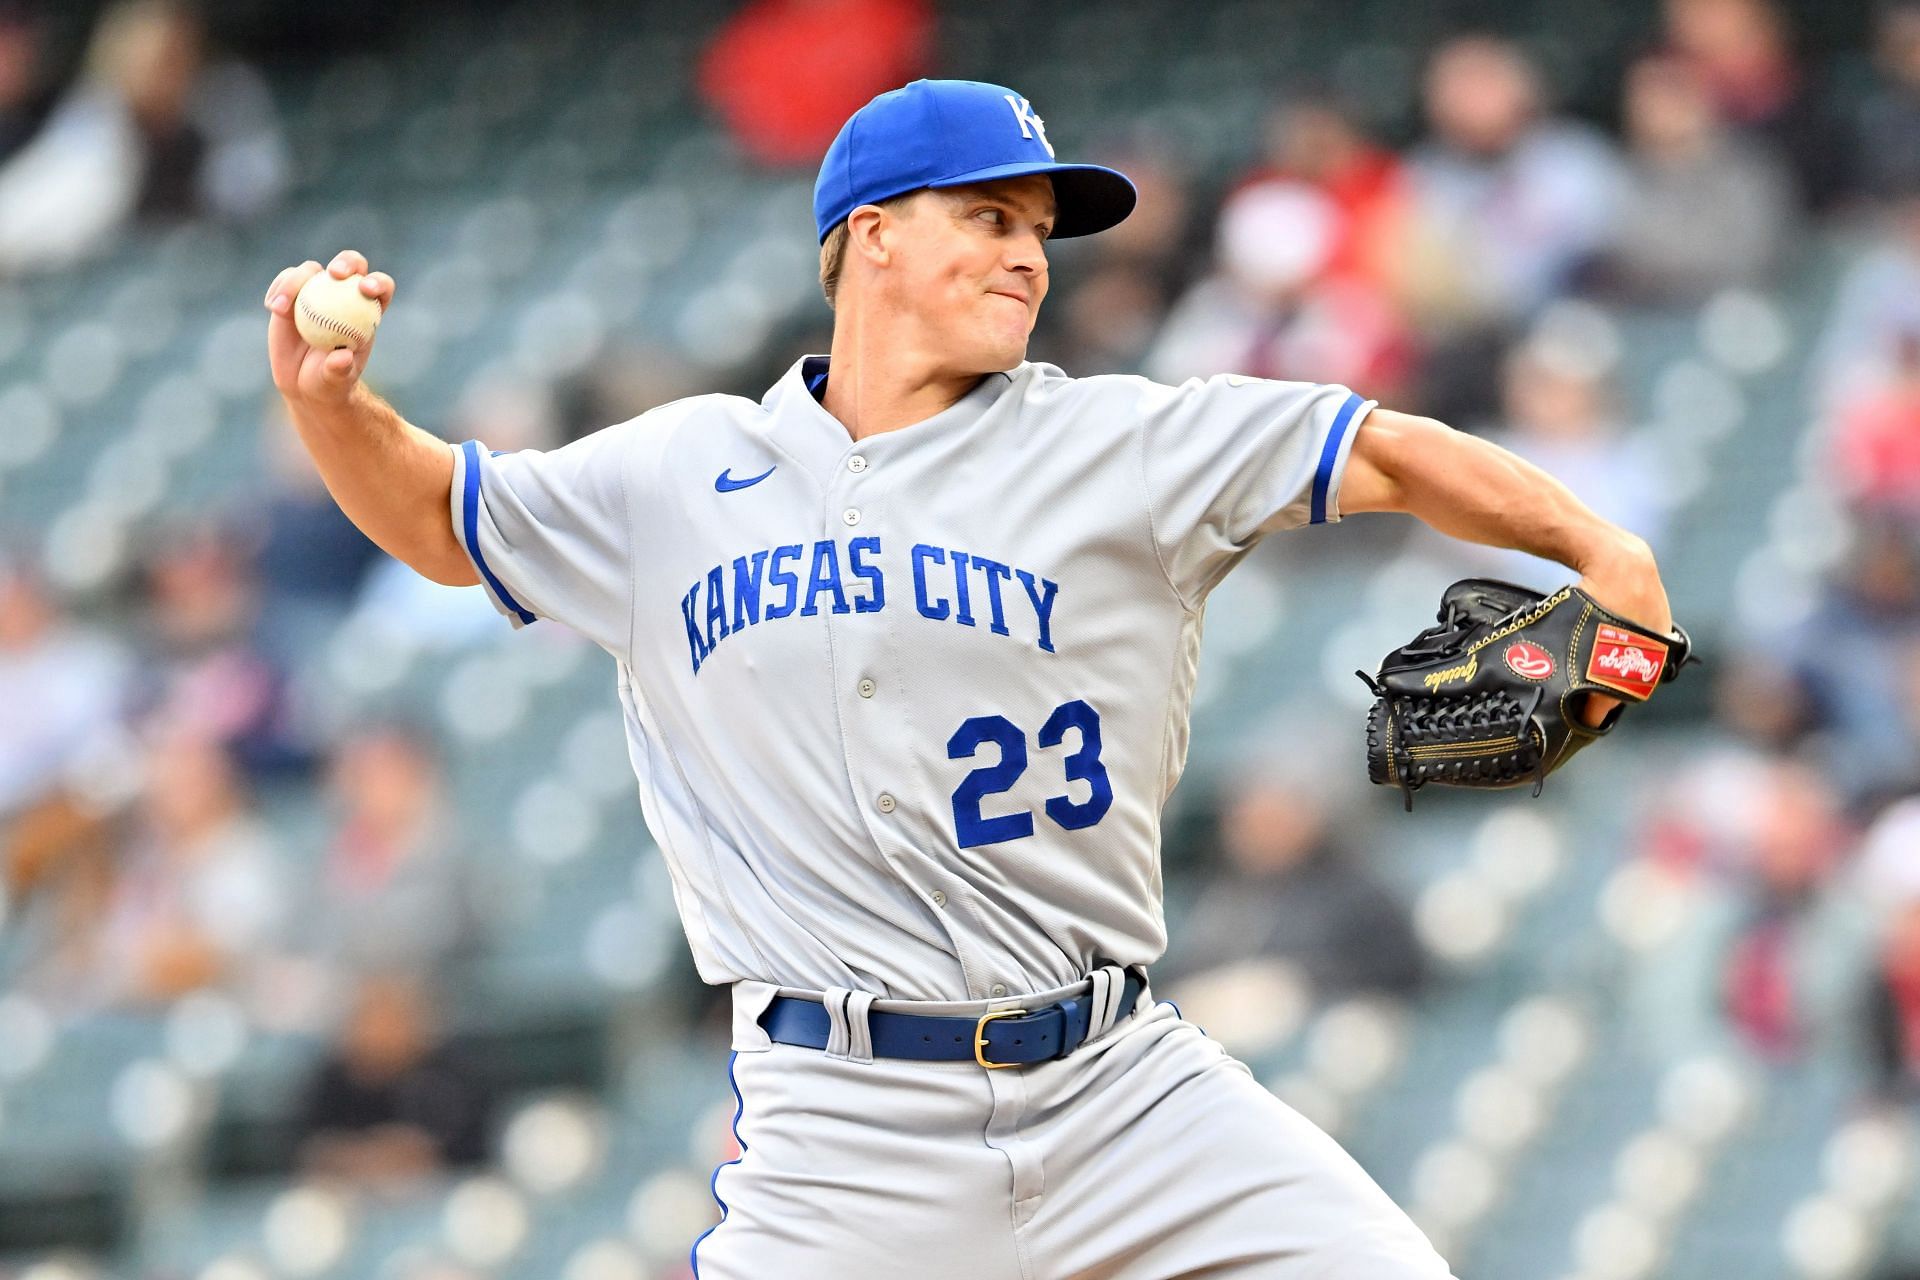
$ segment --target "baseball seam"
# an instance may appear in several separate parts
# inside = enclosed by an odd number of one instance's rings
[[[300,308],[300,313],[310,324],[351,340],[357,344],[364,344],[371,336],[372,330],[370,326],[364,330],[349,326],[334,318],[322,315],[315,311],[311,305],[303,302]]]

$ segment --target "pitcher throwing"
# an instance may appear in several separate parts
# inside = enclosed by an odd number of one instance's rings
[[[802,358],[759,401],[714,394],[670,403],[554,451],[493,455],[480,441],[450,446],[408,424],[358,381],[371,349],[322,353],[301,342],[287,311],[318,262],[283,271],[266,295],[274,379],[338,503],[379,545],[437,582],[479,585],[515,627],[550,617],[611,652],[645,818],[670,867],[678,908],[703,979],[731,986],[739,1158],[714,1176],[723,1218],[692,1250],[701,1280],[1016,1280],[1274,1277],[1284,1280],[1438,1280],[1450,1271],[1422,1234],[1348,1156],[1149,989],[1146,969],[1164,950],[1158,820],[1184,765],[1203,606],[1210,591],[1264,535],[1361,511],[1408,511],[1447,534],[1556,558],[1605,606],[1664,631],[1672,620],[1650,551],[1523,460],[1429,420],[1388,411],[1343,387],[1224,376],[1167,387],[1136,376],[1075,377],[1024,356],[1048,283],[1047,242],[1102,231],[1129,215],[1136,193],[1120,172],[1059,161],[1029,100],[997,84],[924,80],[878,97],[850,119],[823,161],[813,202],[834,329],[830,355]],[[341,278],[369,268],[347,251],[326,268]],[[385,305],[394,282],[374,272],[361,287]]]

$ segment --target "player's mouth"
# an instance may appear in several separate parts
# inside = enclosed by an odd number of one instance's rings
[[[1008,291],[998,290],[989,290],[989,294],[993,296],[999,296],[1011,299],[1026,307],[1031,304],[1026,296]]]

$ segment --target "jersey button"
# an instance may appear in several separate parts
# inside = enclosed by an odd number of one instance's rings
[[[890,814],[895,810],[897,802],[891,794],[882,792],[876,799],[876,806],[881,813]]]
[[[932,901],[936,907],[944,907],[947,901],[947,897],[942,890],[934,890],[930,896]]]
[[[1008,993],[1008,989],[1004,984],[996,983],[989,988],[989,994],[991,998],[998,998],[1005,997]]]
[[[868,461],[861,455],[856,454],[849,457],[847,464],[850,471],[857,474],[865,471],[868,467]]]
[[[861,514],[858,509],[849,508],[844,511],[842,516],[844,523],[850,526],[855,526],[860,522]]]
[[[871,678],[862,678],[857,685],[857,693],[863,698],[872,698],[876,692],[877,686]]]

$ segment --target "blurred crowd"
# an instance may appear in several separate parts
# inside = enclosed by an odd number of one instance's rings
[[[1693,618],[1713,647],[1711,720],[1636,823],[1629,855],[1681,912],[1647,947],[1633,1005],[1666,1046],[1738,1044],[1761,1062],[1790,1062],[1840,1043],[1868,1067],[1876,1096],[1920,1101],[1920,0],[1877,5],[1868,54],[1847,74],[1803,56],[1789,10],[1772,0],[1664,0],[1657,28],[1620,70],[1610,119],[1569,115],[1530,47],[1493,33],[1460,34],[1429,51],[1412,137],[1331,84],[1288,85],[1234,178],[1208,187],[1163,137],[1115,140],[1109,155],[1142,189],[1130,221],[1055,258],[1059,279],[1032,353],[1077,375],[1137,371],[1167,382],[1220,372],[1346,383],[1369,397],[1488,436],[1551,470],[1601,513],[1664,547],[1678,502],[1656,433],[1636,423],[1618,380],[1620,354],[1591,316],[1689,312],[1730,290],[1768,293],[1792,279],[1816,230],[1858,247],[1816,355],[1805,477],[1845,512],[1848,539],[1810,607],[1746,634]],[[308,678],[324,643],[346,617],[446,652],[494,642],[503,626],[479,593],[435,586],[382,555],[340,516],[284,421],[264,408],[259,491],[150,540],[110,609],[83,618],[46,583],[29,537],[0,554],[0,953],[4,984],[68,1020],[162,1008],[191,991],[221,991],[260,1026],[322,1038],[331,1046],[303,1107],[311,1167],[358,1175],[474,1160],[485,1146],[486,1082],[445,1034],[445,995],[488,936],[490,901],[431,731],[409,723],[335,724]],[[36,11],[0,2],[0,275],[52,271],[108,249],[133,226],[186,218],[242,222],[272,208],[287,182],[287,150],[261,73],[218,54],[194,9],[170,0],[128,0],[105,11],[71,80],[52,81]],[[1438,982],[1402,899],[1374,869],[1393,854],[1325,778],[1281,764],[1219,781],[1177,891],[1166,974],[1177,982],[1259,955],[1286,962],[1324,1000],[1362,992],[1418,1000]],[[710,47],[701,80],[714,113],[759,164],[807,168],[852,104],[935,61],[932,13],[924,3],[793,4],[748,4]],[[686,368],[638,383],[625,352],[560,385],[486,380],[446,415],[446,434],[502,449],[548,446],[649,407]],[[849,83],[808,80],[810,111],[785,114],[750,75],[798,29],[846,38],[822,54]],[[1470,562],[1538,587],[1572,574],[1516,555]],[[725,388],[757,391],[791,351],[714,374]],[[323,829],[288,831],[277,805],[322,795]]]
[[[7,986],[64,1024],[89,1017],[158,1014],[189,992],[222,992],[260,1031],[338,1040],[309,1110],[317,1135],[375,1107],[368,1095],[428,1067],[438,1046],[433,991],[469,962],[487,910],[464,833],[448,806],[440,753],[430,736],[408,723],[361,724],[325,737],[302,712],[286,658],[265,626],[272,533],[255,542],[236,528],[213,524],[177,531],[153,550],[139,575],[137,620],[119,637],[67,617],[26,562],[0,563],[0,701],[10,712],[0,743],[0,888],[5,906]],[[302,841],[279,827],[268,797],[295,787],[324,796],[326,829]],[[474,1158],[471,1117],[445,1139],[445,1153]],[[315,1158],[342,1159],[338,1140]]]
[[[264,77],[247,63],[218,56],[196,7],[179,0],[122,0],[101,13],[72,81],[56,89],[48,19],[37,7],[11,4],[0,10],[0,275],[55,272],[105,250],[132,226],[203,218],[242,224],[274,206],[285,188],[290,158]]]
[[[260,1031],[332,1043],[304,1113],[317,1168],[369,1169],[389,1157],[397,1172],[479,1158],[484,1081],[466,1068],[464,1092],[449,1085],[462,1055],[445,1037],[446,993],[460,989],[497,907],[471,832],[450,803],[441,746],[426,721],[376,718],[343,723],[313,682],[325,639],[345,620],[396,631],[423,652],[466,650],[496,635],[497,615],[477,593],[434,585],[381,554],[337,509],[275,402],[263,410],[257,495],[155,535],[123,587],[112,623],[82,620],[50,590],[31,554],[0,555],[0,562],[0,880],[0,957],[7,991],[32,1000],[62,1024],[90,1017],[159,1014],[189,992],[220,992]],[[543,398],[489,383],[453,421],[508,445],[549,443]],[[315,832],[299,820],[318,796],[325,824]],[[389,1108],[414,1120],[392,1126]]]

